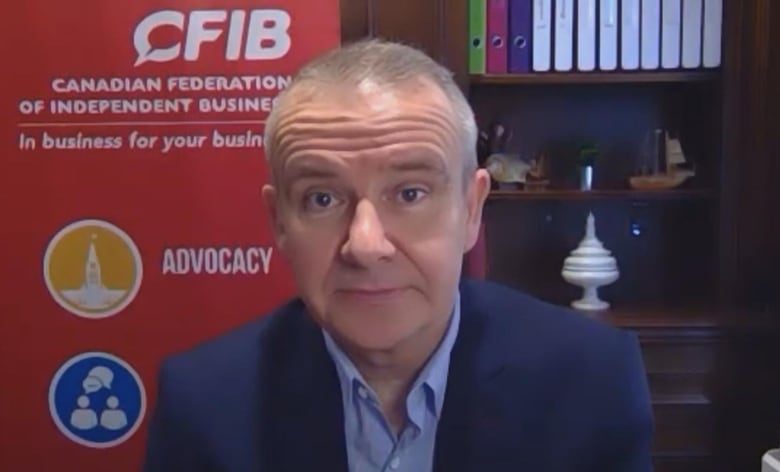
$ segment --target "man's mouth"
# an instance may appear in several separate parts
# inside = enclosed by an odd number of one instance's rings
[[[350,287],[338,290],[341,295],[354,299],[370,301],[379,301],[393,298],[403,293],[404,289],[400,287]]]

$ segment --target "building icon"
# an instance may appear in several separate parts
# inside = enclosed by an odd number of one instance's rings
[[[76,315],[93,319],[111,316],[118,313],[128,306],[138,292],[142,277],[142,264],[139,251],[129,235],[114,225],[101,220],[83,220],[71,224],[60,230],[52,239],[45,251],[43,272],[47,287],[54,300],[63,308]]]

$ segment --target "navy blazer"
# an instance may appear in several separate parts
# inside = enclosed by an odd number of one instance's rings
[[[487,282],[465,281],[461,282],[461,326],[452,354],[445,400],[437,432],[434,463],[435,472],[565,471],[634,472],[651,470],[651,442],[653,423],[646,376],[636,335],[593,320],[578,312],[539,301],[514,290]],[[190,350],[167,358],[160,368],[157,402],[150,424],[144,470],[150,472],[258,472],[347,471],[341,392],[335,368],[326,350],[319,327],[307,317],[303,303],[296,298],[267,315]]]

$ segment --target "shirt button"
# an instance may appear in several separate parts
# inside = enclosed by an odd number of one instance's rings
[[[359,396],[365,400],[367,398],[368,394],[367,390],[363,387],[361,385],[358,389],[358,392]]]
[[[400,458],[397,456],[393,458],[390,463],[390,468],[393,470],[397,470],[400,465]]]

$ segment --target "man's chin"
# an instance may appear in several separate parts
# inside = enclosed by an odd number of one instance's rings
[[[367,325],[362,323],[355,324],[341,325],[337,324],[332,328],[337,331],[336,336],[343,341],[348,343],[353,349],[357,349],[365,352],[389,352],[394,350],[406,340],[413,336],[415,328],[411,326],[401,329],[396,325],[388,324]]]

